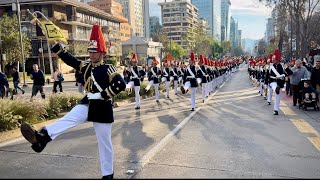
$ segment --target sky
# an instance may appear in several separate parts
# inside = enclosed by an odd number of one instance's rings
[[[255,39],[259,39],[263,38],[266,28],[266,21],[268,17],[270,17],[272,9],[270,8],[265,7],[263,4],[259,3],[259,0],[230,0],[231,2],[231,14],[238,22],[238,28],[243,31],[242,32],[242,39],[246,38]],[[149,0],[150,2],[150,16],[157,16],[161,18],[161,9],[159,5],[157,4],[160,2],[164,2],[164,0]]]

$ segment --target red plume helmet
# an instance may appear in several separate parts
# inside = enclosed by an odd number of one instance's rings
[[[134,53],[132,57],[132,60],[131,61],[138,63],[138,60],[136,54]]]
[[[107,52],[107,50],[103,34],[100,25],[93,25],[91,33],[90,40],[88,46],[88,51],[91,52],[100,52],[104,54],[104,56]]]
[[[204,63],[204,60],[202,55],[200,55],[199,63]]]
[[[152,62],[156,64],[159,64],[159,61],[157,61],[156,57],[154,57]]]
[[[195,61],[195,57],[194,52],[191,52],[190,57],[191,61]]]
[[[275,57],[275,60],[280,61],[281,61],[281,58],[280,53],[278,49],[275,49],[274,53]]]

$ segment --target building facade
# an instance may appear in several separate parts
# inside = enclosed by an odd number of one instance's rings
[[[194,29],[197,27],[198,21],[198,8],[193,5],[190,0],[172,0],[174,1],[158,3],[161,7],[161,16],[162,20],[163,32],[167,33],[167,34],[171,41],[175,42],[182,47],[187,49],[191,47],[194,42],[190,41],[185,38],[184,37],[190,29]]]
[[[128,60],[130,60],[132,56],[133,55],[130,54],[135,53],[138,59],[138,64],[140,65],[144,64],[147,65],[151,65],[149,61],[147,60],[152,58],[150,57],[156,57],[161,63],[162,57],[162,47],[163,49],[162,43],[150,41],[148,38],[140,37],[135,36],[128,40],[122,43],[122,44],[123,53],[122,64],[129,64]]]
[[[123,14],[128,20],[130,25],[131,31],[131,37],[136,36],[144,37],[149,36],[149,30],[150,32],[149,23],[149,0],[116,0],[123,5]]]
[[[159,17],[155,16],[151,16],[153,17],[150,17],[150,22],[149,20],[150,24],[150,34],[153,34],[157,32],[158,30],[157,28],[161,27],[160,26],[160,21]]]
[[[269,44],[271,39],[275,36],[274,29],[274,23],[272,18],[268,18],[267,20],[266,29],[265,36],[267,44]]]
[[[231,4],[230,0],[221,0],[221,41],[229,41],[230,39],[230,26],[231,10],[230,11]]]
[[[93,0],[95,1],[88,2],[88,4],[94,7],[104,11],[113,15],[113,16],[123,20],[123,21],[127,21],[124,23],[120,23],[120,36],[121,36],[120,40],[123,41],[129,40],[131,35],[130,30],[130,26],[128,22],[128,19],[123,16],[123,9],[122,4],[114,0]]]
[[[230,24],[230,40],[233,48],[237,48],[239,44],[238,39],[239,39],[238,36],[239,35],[238,30],[238,24],[233,17],[231,17]]]
[[[30,57],[26,61],[26,72],[32,72],[32,63],[38,63],[41,67],[45,67],[46,72],[50,72],[49,59],[47,44],[45,37],[42,33],[42,30],[37,26],[31,24],[30,21],[32,17],[25,11],[29,8],[31,12],[38,11],[42,12],[45,16],[61,29],[64,36],[68,41],[68,51],[80,60],[84,60],[89,58],[87,51],[87,48],[93,24],[99,23],[102,27],[103,32],[108,50],[107,54],[109,57],[113,57],[119,60],[122,53],[121,45],[119,39],[120,23],[125,22],[121,19],[115,17],[110,14],[93,7],[87,4],[72,0],[56,0],[52,1],[32,0],[20,0],[21,18],[21,24],[22,28],[27,29],[26,34],[29,38],[31,40],[32,48]],[[6,13],[9,15],[15,14],[12,10],[12,0],[2,0],[0,3],[0,12]],[[53,67],[58,67],[58,57],[54,54],[52,54]],[[39,47],[43,47],[44,52],[43,55],[39,52]],[[44,57],[44,64],[39,61]],[[1,17],[4,14],[0,14]]]
[[[199,12],[199,18],[203,18],[207,20],[208,27],[209,31],[209,33],[208,35],[214,38],[214,40],[221,42],[221,0],[192,0],[192,4],[196,6],[198,8]]]

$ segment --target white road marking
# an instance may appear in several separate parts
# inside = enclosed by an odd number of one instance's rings
[[[133,169],[135,172],[131,174],[128,178],[130,179],[134,177],[136,174],[138,172],[158,153],[169,141],[172,137],[184,127],[189,121],[202,107],[199,107],[187,117],[174,129],[168,134],[156,145],[150,150],[138,161],[140,163],[135,164],[135,166],[129,169],[131,173]],[[206,105],[209,100],[218,93],[220,88],[222,88],[225,84],[231,77],[229,77],[213,94],[209,96],[209,98],[205,101],[204,105]]]

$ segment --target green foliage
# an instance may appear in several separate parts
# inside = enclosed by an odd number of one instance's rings
[[[232,46],[231,47],[231,42],[229,41],[223,41],[221,44],[221,48],[223,49],[223,53],[226,53],[230,51]]]
[[[60,115],[59,114],[59,113],[68,111],[72,109],[83,97],[84,96],[80,93],[61,93],[57,94],[53,94],[52,96],[50,96],[46,106],[47,116],[50,118],[54,118]]]
[[[3,53],[7,56],[5,64],[12,64],[18,61],[22,62],[22,58],[20,48],[20,38],[18,29],[19,29],[17,17],[16,15],[10,16],[9,16],[5,14],[1,17],[0,22],[0,34],[2,42],[2,49]],[[32,47],[29,39],[23,32],[22,34],[24,51],[25,59],[27,59],[30,55],[30,51]]]
[[[270,43],[266,48],[265,53],[268,55],[275,52],[273,51],[278,48],[278,45],[275,43]]]
[[[0,101],[0,132],[4,131],[8,131],[17,128],[22,122],[26,122],[32,124],[37,123],[43,121],[47,119],[51,119],[59,116],[60,112],[65,112],[71,110],[83,97],[83,95],[79,93],[62,93],[60,94],[56,94],[51,96],[46,100],[35,100],[31,102],[24,100],[19,99],[12,100],[4,99]]]
[[[178,59],[182,58],[185,53],[185,50],[180,46],[176,43],[172,41],[171,43],[171,47],[170,44],[168,48],[170,49],[166,49],[167,52],[171,52],[171,54],[174,59]]]

